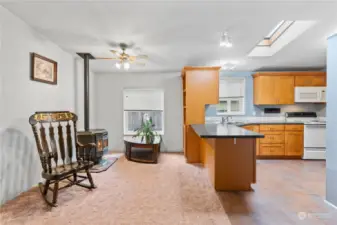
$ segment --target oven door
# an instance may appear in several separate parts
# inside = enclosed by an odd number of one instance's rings
[[[324,124],[306,124],[304,128],[304,148],[325,148],[326,146],[326,125]]]

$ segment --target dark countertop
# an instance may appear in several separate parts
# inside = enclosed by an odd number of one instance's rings
[[[273,125],[278,125],[287,124],[292,125],[296,125],[300,124],[299,125],[304,124],[304,122],[295,122],[281,121],[267,122],[269,121],[265,122],[260,122],[256,121],[258,122],[235,122],[235,125],[239,126],[252,125],[268,124]]]
[[[194,124],[196,125],[191,125],[191,126],[198,135],[202,138],[262,138],[265,136],[262,134],[251,131],[245,129],[233,124],[221,125],[223,124]]]

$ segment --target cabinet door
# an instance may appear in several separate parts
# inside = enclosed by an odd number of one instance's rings
[[[258,125],[246,125],[242,127],[245,129],[259,133],[260,131],[260,126]],[[259,145],[260,147],[260,138],[256,138],[256,155],[259,156],[260,154]]]
[[[285,152],[284,144],[261,144],[260,147],[260,155],[263,156],[284,156],[284,150]]]
[[[285,152],[286,156],[302,156],[304,149],[304,143],[303,132],[295,131],[286,131],[285,134]]]
[[[254,104],[260,105],[267,104],[277,104],[274,94],[274,91],[275,77],[271,76],[260,76],[255,78],[254,79],[254,85],[253,89],[254,93]]]
[[[294,104],[294,94],[295,90],[294,83],[294,77],[292,76],[278,76],[274,78],[275,85],[274,86],[274,95],[276,102],[276,104]]]
[[[266,132],[260,132],[262,133],[266,136],[260,140],[260,143],[263,144],[283,144],[284,142],[284,133],[283,131],[279,132],[274,131],[270,132],[264,131]]]
[[[295,79],[295,86],[326,86],[326,76],[296,76]]]

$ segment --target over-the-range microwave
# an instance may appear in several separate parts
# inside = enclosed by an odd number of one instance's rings
[[[295,87],[295,102],[302,103],[306,102],[309,103],[325,103],[326,101],[326,87]]]

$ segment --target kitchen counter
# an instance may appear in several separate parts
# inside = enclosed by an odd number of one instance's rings
[[[190,128],[193,132],[190,137],[194,139],[192,150],[199,152],[201,162],[207,169],[211,183],[217,191],[252,191],[251,184],[256,182],[256,138],[264,138],[264,135],[240,127],[234,124],[195,124],[190,126]]]
[[[243,123],[244,124],[224,124],[226,125],[220,124],[199,124],[191,125],[191,126],[199,137],[204,138],[262,138],[265,136],[262,134],[247,130],[243,128],[239,127],[240,126],[247,125]]]

